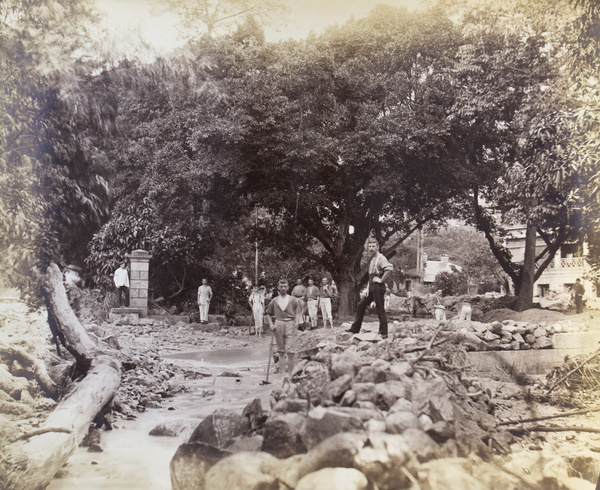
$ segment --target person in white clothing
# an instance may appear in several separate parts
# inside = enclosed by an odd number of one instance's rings
[[[465,301],[461,304],[461,308],[459,312],[459,319],[462,320],[471,321],[472,313],[472,309],[471,304]]]
[[[312,278],[308,278],[308,286],[306,289],[306,295],[308,312],[311,324],[311,329],[316,329],[318,322],[318,308],[320,296],[320,292],[319,287],[315,286]]]
[[[212,290],[208,283],[207,279],[202,279],[202,285],[199,287],[197,301],[199,306],[200,316],[200,323],[208,324],[208,314],[210,302],[212,298],[213,294]]]
[[[262,336],[263,323],[264,311],[264,296],[261,294],[257,285],[253,285],[252,292],[249,298],[249,303],[252,309],[255,326],[255,334],[258,336]]]
[[[119,307],[127,307],[129,304],[129,277],[126,263],[123,261],[114,273],[114,283],[117,289]]]
[[[327,325],[328,320],[332,329],[333,329],[332,308],[332,299],[335,295],[337,291],[334,286],[329,284],[329,280],[326,277],[322,279],[322,285],[319,294],[319,303],[323,319],[323,327],[326,329]]]

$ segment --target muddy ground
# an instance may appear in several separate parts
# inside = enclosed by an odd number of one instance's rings
[[[98,337],[107,340],[114,349],[124,366],[123,380],[115,401],[115,409],[110,416],[111,430],[101,430],[101,439],[90,447],[80,447],[56,476],[48,489],[170,489],[169,463],[178,446],[187,439],[199,421],[218,408],[241,409],[256,397],[260,397],[264,408],[270,406],[272,390],[281,384],[281,375],[273,372],[272,365],[266,383],[270,336],[258,337],[249,333],[248,327],[221,328],[215,331],[202,331],[199,326],[180,323],[173,325],[155,321],[146,321],[136,326],[86,320],[88,329]],[[481,383],[493,396],[498,420],[512,420],[595,407],[597,390],[570,391],[562,388],[547,396],[544,377],[515,378],[511,373],[499,371],[492,378],[482,378]],[[29,313],[23,302],[10,301],[0,303],[0,345],[15,345],[42,354],[59,372],[65,361],[55,355],[44,313]],[[515,439],[511,446],[513,454],[526,454],[535,451],[560,454],[596,453],[600,462],[600,434],[582,431],[531,432]],[[1,444],[38,427],[54,404],[31,385],[29,405],[32,410],[26,414],[0,414]],[[569,331],[600,330],[600,311],[588,310],[582,316],[545,310],[529,310],[514,318],[532,322],[560,322]],[[550,427],[600,427],[598,412],[585,412],[578,415],[545,421],[543,425]],[[333,330],[319,329],[301,335],[334,342],[341,331],[342,318]],[[159,425],[168,435],[149,435]],[[596,488],[588,474],[588,485],[580,484],[581,489]],[[503,310],[498,316],[511,315]],[[584,471],[593,471],[588,463]]]

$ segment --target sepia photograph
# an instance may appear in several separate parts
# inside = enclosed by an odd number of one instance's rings
[[[0,490],[600,490],[600,0],[0,0]]]

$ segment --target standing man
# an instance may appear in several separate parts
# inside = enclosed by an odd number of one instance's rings
[[[302,307],[302,320],[300,328],[301,330],[305,330],[305,317],[307,307],[306,304],[306,289],[303,283],[302,279],[297,279],[296,284],[292,290],[291,295],[297,299],[300,303]]]
[[[268,305],[266,312],[269,325],[274,332],[280,366],[283,366],[284,378],[282,384],[289,383],[295,362],[297,329],[302,318],[302,308],[300,302],[294,297],[288,294],[289,284],[286,279],[281,279],[278,284],[279,295],[272,299]],[[274,323],[272,317],[276,317]]]
[[[572,289],[572,295],[575,303],[576,309],[576,313],[578,314],[583,312],[583,296],[585,293],[585,289],[579,278],[577,278],[575,283]]]
[[[358,305],[355,320],[348,331],[357,335],[360,331],[366,308],[374,301],[379,322],[379,333],[384,340],[388,335],[388,327],[387,318],[385,310],[385,302],[386,282],[390,277],[393,270],[393,266],[379,250],[379,243],[373,236],[367,240],[367,253],[371,258],[369,264],[369,288],[367,296],[360,301]]]
[[[462,320],[471,321],[472,313],[472,309],[471,305],[468,301],[464,301],[461,303],[461,307],[459,311],[459,319]]]
[[[252,292],[249,298],[249,303],[252,309],[255,326],[255,332],[257,336],[262,336],[262,332],[264,311],[264,296],[260,293],[257,285],[253,285]]]
[[[126,263],[122,262],[119,267],[114,273],[114,283],[117,289],[118,295],[118,299],[119,307],[125,307],[129,306],[129,279],[127,267]]]
[[[198,292],[197,301],[199,306],[200,316],[200,324],[208,324],[208,317],[209,305],[212,298],[213,294],[212,290],[208,283],[207,279],[202,279],[202,285],[198,288]]]
[[[316,329],[318,321],[318,309],[320,294],[319,288],[315,286],[312,278],[308,278],[308,286],[306,289],[306,297],[308,309],[308,312],[311,324],[311,330]]]
[[[434,303],[435,319],[439,321],[446,321],[446,314],[445,307],[442,301],[442,290],[437,290],[435,294],[433,299]]]
[[[333,329],[332,311],[332,304],[331,302],[336,293],[336,290],[334,286],[330,285],[328,280],[325,276],[322,281],[322,285],[320,291],[320,296],[319,301],[322,315],[323,319],[323,326],[325,329],[327,325],[327,321],[329,321],[332,329]]]

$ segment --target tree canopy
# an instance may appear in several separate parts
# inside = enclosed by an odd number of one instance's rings
[[[282,5],[236,1],[176,3],[191,27],[204,24],[185,49],[147,64],[130,59],[101,62],[90,36],[82,50],[81,27],[92,28],[95,19],[85,3],[64,0],[46,5],[17,0],[3,3],[3,69],[6,80],[2,163],[2,245],[7,284],[27,280],[47,261],[86,263],[86,273],[96,284],[109,286],[109,275],[126,253],[138,247],[152,252],[153,293],[168,298],[189,299],[201,276],[228,277],[222,287],[238,287],[245,278],[254,279],[254,257],[257,245],[262,254],[260,277],[275,277],[278,263],[282,272],[301,278],[306,271],[331,275],[341,291],[340,313],[351,314],[364,275],[363,246],[370,233],[389,245],[391,257],[409,234],[430,222],[441,224],[450,217],[462,217],[484,232],[495,256],[523,297],[522,308],[531,300],[533,282],[564,240],[579,239],[597,194],[585,181],[587,174],[597,179],[597,164],[590,145],[596,127],[591,102],[598,93],[581,87],[572,98],[572,78],[565,72],[575,41],[590,33],[577,25],[579,7],[562,1],[547,1],[543,16],[526,0],[506,4],[448,1],[418,13],[381,5],[365,17],[299,41],[264,42],[261,8],[272,14]],[[549,249],[540,257],[527,252],[524,264],[515,263],[502,246],[502,226],[520,222],[545,239]],[[218,35],[213,26],[230,19],[239,20],[237,28]],[[578,64],[579,73],[589,73],[583,55]]]

